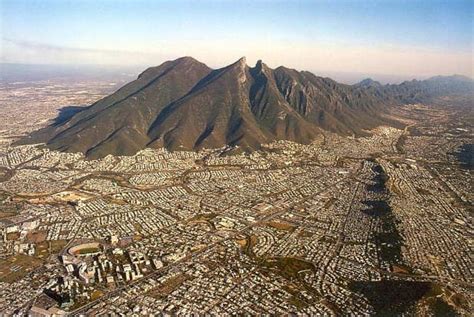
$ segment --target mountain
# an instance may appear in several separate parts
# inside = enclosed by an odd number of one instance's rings
[[[401,102],[407,103],[424,102],[429,102],[436,98],[444,96],[463,95],[474,97],[474,81],[467,77],[459,75],[454,75],[452,76],[437,76],[421,81],[418,80],[406,81],[398,85],[387,85],[381,88],[384,94],[396,99]]]
[[[450,76],[437,76],[424,80],[414,80],[402,82],[401,84],[392,84],[382,85],[378,82],[368,78],[352,86],[364,90],[376,96],[385,102],[406,103],[428,103],[440,97],[451,96],[465,96],[474,97],[474,81],[467,77],[459,75],[454,75]]]
[[[378,88],[382,87],[382,85],[381,83],[370,78],[367,78],[354,85],[354,87],[361,88]]]
[[[418,95],[430,92],[430,83],[419,82],[396,86],[385,85],[369,80],[353,86],[338,83],[328,78],[319,77],[309,72],[280,67],[272,69],[259,60],[253,68],[246,65],[245,57],[226,67],[214,70],[190,57],[183,57],[146,70],[136,79],[109,96],[102,99],[64,120],[59,120],[47,127],[33,133],[18,143],[44,143],[53,150],[84,153],[88,158],[100,158],[109,154],[120,155],[131,155],[146,147],[164,147],[170,150],[197,150],[203,148],[214,148],[230,145],[246,151],[257,149],[263,144],[276,140],[287,140],[308,144],[325,130],[345,135],[367,135],[369,130],[380,125],[402,126],[396,121],[391,120],[385,115],[389,107],[400,101],[399,95]],[[432,79],[440,89],[448,89],[442,80]]]
[[[129,83],[111,95],[100,100],[91,106],[77,113],[68,120],[60,124],[50,126],[31,134],[29,142],[46,142],[48,147],[55,150],[84,153],[89,157],[101,157],[110,153],[116,155],[131,155],[146,147],[150,140],[148,136],[148,130],[154,119],[164,108],[184,95],[201,79],[213,70],[191,58],[185,57],[172,61],[166,62],[159,66],[150,68],[141,73],[136,80]]]
[[[243,58],[235,63],[224,68],[213,71],[201,80],[183,97],[167,106],[157,117],[149,129],[150,147],[165,147],[173,150],[218,147],[225,145],[238,145],[245,149],[251,149],[258,148],[260,144],[277,139],[285,139],[307,143],[311,141],[319,132],[317,128],[306,122],[302,116],[289,106],[278,92],[273,82],[267,78],[263,64],[252,69],[247,66]]]

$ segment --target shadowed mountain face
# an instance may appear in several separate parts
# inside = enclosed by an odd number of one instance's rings
[[[90,158],[99,158],[108,155],[131,155],[146,147],[164,147],[170,150],[197,150],[203,148],[215,148],[227,145],[236,146],[243,150],[257,150],[261,144],[277,140],[287,140],[303,143],[309,143],[325,130],[347,135],[366,135],[368,130],[379,125],[400,125],[383,117],[387,107],[398,102],[388,91],[393,90],[399,93],[394,87],[375,85],[370,82],[352,86],[340,84],[330,79],[318,77],[308,72],[301,72],[283,67],[272,70],[259,60],[254,68],[247,67],[244,58],[226,67],[214,70],[190,57],[184,57],[146,70],[134,81],[126,85],[111,95],[82,110],[68,118],[36,132],[19,143],[46,143],[50,149],[71,152],[81,152]]]
[[[102,157],[108,154],[121,155],[131,155],[146,147],[150,140],[148,136],[148,130],[154,120],[164,108],[184,95],[201,79],[211,72],[211,68],[190,58],[186,57],[174,61],[166,62],[159,66],[147,69],[134,81],[126,85],[111,95],[100,100],[91,106],[79,112],[63,123],[51,126],[33,133],[30,138],[32,142],[46,142],[48,147],[55,150],[84,153],[91,158]]]

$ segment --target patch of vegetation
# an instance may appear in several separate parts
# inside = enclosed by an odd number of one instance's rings
[[[264,259],[261,264],[263,268],[275,271],[282,276],[288,279],[295,279],[299,277],[299,273],[303,271],[309,270],[314,272],[316,269],[313,263],[299,258],[291,257],[280,257],[276,258],[272,258]]]
[[[241,239],[237,240],[237,242],[241,247],[242,252],[251,257],[254,257],[255,255],[253,252],[253,247],[256,245],[257,241],[257,236],[255,235],[249,235],[251,236],[244,238],[246,239]]]
[[[37,230],[32,231],[28,232],[27,236],[27,240],[32,243],[41,243],[45,241],[47,236],[48,231],[47,230],[43,230],[39,231]]]
[[[307,230],[304,229],[302,230],[298,233],[298,237],[305,238],[309,238],[313,237],[314,233],[311,232]]]
[[[62,249],[66,246],[67,242],[66,240],[54,240],[50,241],[44,241],[36,244],[36,248],[35,257],[42,259],[47,257],[52,254],[57,254],[62,251]]]
[[[286,223],[274,221],[271,221],[264,223],[268,226],[274,228],[278,230],[289,231],[294,231],[295,227],[293,225]]]
[[[91,294],[91,301],[93,301],[97,299],[98,299],[104,295],[102,291],[98,290],[94,290]]]
[[[6,234],[6,239],[7,241],[11,241],[18,240],[20,237],[20,233],[18,232],[11,232]]]
[[[337,241],[335,237],[333,237],[325,235],[326,236],[322,236],[318,241],[320,242],[331,243],[336,243]]]
[[[13,216],[17,214],[14,212],[6,212],[0,211],[0,219],[12,217]]]
[[[205,214],[198,214],[189,219],[188,222],[199,221],[209,221],[213,219],[218,215],[214,213],[207,213]]]
[[[0,262],[0,282],[12,283],[17,281],[21,279],[34,269],[42,264],[42,261],[34,257],[21,254],[17,254],[17,255],[9,257],[1,261]]]
[[[99,248],[91,247],[90,248],[86,248],[78,250],[77,253],[82,255],[87,254],[93,253],[100,252],[100,249]]]

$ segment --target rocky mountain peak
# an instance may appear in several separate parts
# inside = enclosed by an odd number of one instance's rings
[[[35,132],[16,144],[45,143],[50,149],[72,152],[81,152],[90,158],[99,158],[108,155],[131,155],[147,147],[164,147],[170,150],[197,150],[203,148],[219,148],[225,146],[237,146],[242,150],[249,151],[257,149],[263,144],[278,140],[286,140],[302,143],[310,143],[324,130],[346,135],[367,135],[368,131],[380,125],[403,126],[385,114],[395,104],[416,102],[453,93],[472,93],[472,80],[458,77],[445,77],[385,86],[369,78],[354,86],[340,84],[328,78],[319,77],[309,72],[280,67],[272,69],[259,60],[253,68],[247,67],[245,57],[226,67],[214,70],[191,57],[187,56],[147,69],[136,79],[112,94],[83,109],[66,120]]]

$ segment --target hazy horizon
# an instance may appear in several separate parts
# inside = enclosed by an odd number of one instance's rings
[[[45,80],[53,78],[64,77],[72,78],[77,77],[94,77],[99,75],[103,78],[109,76],[120,75],[120,79],[129,78],[132,80],[147,68],[157,66],[166,60],[164,60],[152,65],[118,65],[84,64],[39,64],[17,63],[4,63],[0,62],[0,67],[1,71],[0,82],[7,82]],[[352,85],[368,78],[378,81],[382,84],[399,84],[405,81],[410,81],[414,79],[419,80],[427,79],[434,76],[419,76],[383,74],[373,74],[353,72],[340,72],[321,70],[297,69],[300,71],[308,71],[320,77],[328,77],[341,83]],[[215,69],[227,66],[227,64],[213,66]],[[246,62],[250,68],[255,64]],[[287,65],[270,66],[274,68]],[[444,76],[460,75],[458,74],[450,74]],[[180,58],[180,55],[174,59]]]
[[[229,64],[245,55],[250,66],[260,59],[264,60],[270,67],[285,66],[326,76],[339,74],[337,80],[356,81],[354,74],[361,74],[360,79],[371,76],[380,81],[395,82],[414,78],[423,79],[431,76],[458,74],[473,77],[473,31],[472,24],[473,1],[242,1],[109,1],[1,0],[1,62],[27,64],[119,65],[123,66],[154,65],[183,56],[192,56],[214,68]]]

